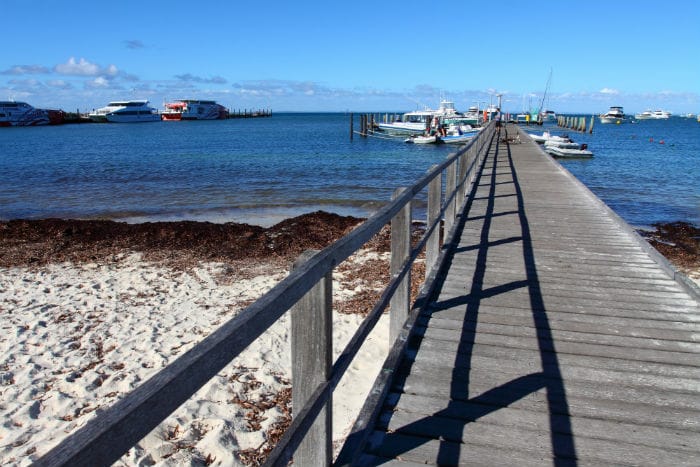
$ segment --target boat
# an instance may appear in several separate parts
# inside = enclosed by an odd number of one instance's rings
[[[93,121],[98,122],[127,123],[146,122],[161,121],[160,116],[155,108],[149,106],[147,100],[133,100],[131,101],[115,101],[111,102],[105,107],[100,108],[88,114],[89,118]]]
[[[412,135],[403,141],[407,143],[422,144],[436,144],[441,142],[441,138],[436,135],[424,136],[420,136]]]
[[[419,135],[424,133],[428,129],[436,124],[434,122],[436,118],[440,121],[446,119],[460,119],[464,115],[456,111],[454,103],[446,100],[441,100],[438,110],[434,110],[427,108],[420,110],[404,113],[400,118],[395,121],[387,123],[377,123],[376,126],[381,130],[391,134]]]
[[[207,120],[224,119],[228,118],[228,109],[212,100],[204,100],[182,99],[176,101],[164,104],[165,110],[161,112],[161,119],[165,121],[194,120]]]
[[[588,149],[586,144],[582,144],[576,148],[567,148],[555,146],[545,146],[545,151],[549,154],[555,157],[562,158],[589,158],[593,157],[593,153]]]
[[[52,122],[48,110],[35,108],[26,102],[8,101],[0,101],[0,127],[19,126],[26,126],[47,125]]]
[[[571,140],[568,136],[564,136],[552,135],[549,131],[545,131],[540,135],[532,133],[527,134],[536,142],[540,144],[544,144],[549,141],[562,142],[571,142]]]
[[[555,112],[551,110],[544,110],[539,113],[539,120],[543,123],[553,123],[557,122],[557,116]]]
[[[653,111],[649,110],[645,110],[645,111],[635,115],[635,119],[639,120],[656,119],[667,119],[671,117],[671,112],[662,110],[657,110]]]
[[[623,123],[627,120],[623,111],[623,107],[619,106],[611,106],[606,114],[601,114],[599,117],[600,122],[606,124],[610,123],[619,124]]]
[[[572,141],[551,140],[547,140],[544,144],[545,150],[551,147],[562,148],[573,149],[581,147],[579,144]]]

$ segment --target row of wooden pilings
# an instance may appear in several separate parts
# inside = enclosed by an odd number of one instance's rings
[[[587,127],[586,121],[588,117],[584,116],[558,116],[557,121],[557,125],[560,127],[567,128],[575,131],[592,133],[594,124],[595,117],[591,115],[590,121],[590,125]]]
[[[358,133],[361,137],[367,137],[369,133],[373,132],[375,127],[375,114],[360,114],[360,127]],[[350,112],[350,140],[353,140],[354,134],[354,114]]]

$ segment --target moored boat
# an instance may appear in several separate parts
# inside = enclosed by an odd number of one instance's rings
[[[542,110],[539,114],[539,120],[544,123],[555,123],[557,120],[557,116],[555,112],[551,110]]]
[[[181,99],[170,103],[165,103],[165,109],[161,114],[161,118],[166,121],[179,120],[207,120],[224,119],[228,118],[228,109],[212,100]]]
[[[35,108],[26,102],[8,101],[0,101],[0,127],[19,126],[25,126],[48,125],[52,120],[47,110]]]
[[[149,106],[147,100],[135,100],[131,101],[115,101],[111,102],[106,106],[93,111],[88,115],[90,119],[96,122],[128,123],[161,121],[161,118],[156,109]]]
[[[395,121],[387,123],[376,123],[377,127],[381,130],[391,134],[420,135],[432,126],[435,126],[436,122],[442,122],[446,120],[457,121],[463,119],[464,115],[457,111],[453,102],[445,100],[441,100],[438,110],[426,109],[408,112],[403,114],[400,118]],[[468,123],[467,120],[461,123]]]
[[[623,107],[619,106],[611,106],[606,114],[601,114],[599,117],[600,122],[607,124],[609,123],[618,124],[624,123],[627,120],[623,111]]]
[[[589,158],[593,157],[593,153],[588,149],[586,144],[581,144],[580,146],[568,148],[569,147],[562,147],[550,145],[545,145],[545,151],[549,154],[555,157],[562,158]]]
[[[653,111],[649,110],[645,110],[645,111],[635,115],[635,119],[639,120],[656,119],[667,119],[671,117],[671,112],[662,110],[657,110]]]

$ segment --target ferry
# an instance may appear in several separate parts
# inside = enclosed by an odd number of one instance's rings
[[[228,118],[229,112],[225,107],[212,100],[201,100],[184,99],[164,104],[165,110],[161,112],[161,118],[165,121],[192,120],[207,120],[224,119]]]
[[[160,116],[155,108],[150,107],[147,100],[135,100],[131,101],[116,101],[110,102],[107,106],[95,110],[88,115],[91,120],[95,122],[130,123],[160,121]]]
[[[38,109],[25,102],[7,101],[0,101],[0,127],[19,126],[24,126],[47,125],[51,122],[49,112],[43,109]]]

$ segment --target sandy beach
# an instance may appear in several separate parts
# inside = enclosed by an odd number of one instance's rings
[[[28,465],[98,413],[132,390],[270,289],[288,273],[290,262],[306,248],[322,248],[354,227],[362,220],[319,212],[287,220],[268,229],[246,225],[179,222],[128,225],[106,221],[16,221],[0,223],[0,384],[1,398],[0,461],[4,465]],[[291,416],[291,386],[289,338],[287,314],[231,364],[125,455],[117,465],[257,465],[282,433]],[[388,275],[388,237],[385,232],[334,272],[334,350],[337,355],[356,329]],[[388,323],[385,315],[334,395],[334,441],[338,447],[349,431],[388,350]],[[646,237],[685,273],[700,280],[697,228],[667,224]]]

